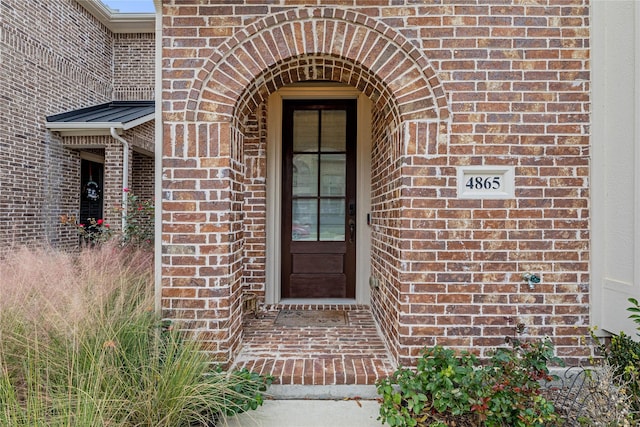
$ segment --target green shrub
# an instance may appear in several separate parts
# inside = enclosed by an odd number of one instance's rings
[[[615,373],[620,376],[627,384],[631,393],[636,396],[640,396],[640,343],[634,340],[623,332],[618,335],[611,336],[610,345],[601,347],[604,356],[610,365],[614,367]],[[640,408],[635,409],[640,410]]]
[[[559,420],[555,412],[555,408],[541,393],[541,381],[550,381],[554,379],[549,373],[547,364],[551,362],[558,364],[563,364],[554,354],[553,345],[549,339],[526,342],[511,338],[511,348],[498,348],[492,354],[489,365],[482,368],[484,389],[481,396],[482,406],[476,409],[488,427],[510,426],[515,427],[542,426],[552,422],[559,426]]]
[[[262,403],[262,393],[270,383],[270,379],[245,371],[228,372],[216,367],[197,343],[169,325],[161,323],[153,311],[153,283],[150,257],[147,253],[106,244],[84,250],[77,256],[52,251],[23,249],[0,265],[0,360],[0,426],[184,426],[209,425],[217,417],[254,409]]]
[[[612,367],[615,380],[618,385],[626,389],[631,407],[631,417],[634,422],[640,423],[640,342],[635,341],[633,338],[621,331],[618,335],[613,335],[608,343],[600,341],[598,337],[593,333],[591,334],[606,363]],[[632,313],[629,317],[638,325],[636,329],[640,330],[640,306],[637,300],[633,298],[627,299],[631,305],[627,310]]]
[[[383,398],[379,419],[392,426],[415,426],[426,420],[437,421],[440,414],[462,415],[471,412],[471,407],[475,397],[479,394],[478,388],[482,385],[478,373],[475,369],[477,358],[472,354],[465,352],[458,357],[454,351],[438,346],[432,348],[425,349],[417,364],[416,369],[401,368],[394,372],[391,377],[379,381],[377,385],[378,392]]]
[[[124,231],[122,236],[122,240],[125,245],[132,245],[144,248],[152,248],[154,240],[154,218],[155,208],[153,200],[146,199],[142,199],[129,190],[124,188],[127,200]]]
[[[102,219],[90,218],[84,223],[80,223],[75,215],[60,215],[60,222],[65,226],[73,228],[80,237],[81,246],[94,246],[98,244],[103,244],[117,238],[121,245],[147,249],[153,248],[155,227],[154,222],[155,207],[152,199],[142,199],[125,187],[126,204],[116,206],[114,211],[123,217],[125,227],[120,231],[116,231]]]
[[[73,228],[80,238],[80,243],[82,247],[105,243],[110,240],[115,234],[111,226],[103,221],[103,219],[88,218],[86,223],[80,223],[74,215],[70,216],[65,215],[61,215],[60,220],[63,225]]]
[[[551,380],[547,366],[548,362],[560,362],[553,354],[553,346],[549,340],[526,343],[511,338],[511,347],[495,349],[487,365],[480,364],[475,356],[467,352],[457,354],[452,350],[438,346],[426,349],[414,369],[400,367],[393,375],[378,382],[377,389],[382,398],[379,420],[392,426],[442,426],[459,424],[472,425],[523,427],[554,425],[561,425],[553,405],[542,396],[540,381]]]

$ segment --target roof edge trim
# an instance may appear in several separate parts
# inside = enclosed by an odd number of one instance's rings
[[[155,25],[156,13],[123,13],[117,12],[107,7],[99,0],[83,0],[77,2],[111,31],[114,33],[155,33]]]
[[[127,130],[145,123],[155,119],[155,112],[150,114],[149,114],[140,118],[123,124],[123,125],[122,129]]]

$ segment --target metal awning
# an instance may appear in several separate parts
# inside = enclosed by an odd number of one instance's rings
[[[119,133],[155,119],[155,101],[114,101],[112,102],[71,111],[46,117],[46,128],[52,131],[60,132],[64,136],[109,135],[113,128]]]

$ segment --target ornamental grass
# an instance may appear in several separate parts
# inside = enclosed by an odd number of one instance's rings
[[[71,254],[49,249],[18,249],[0,264],[0,422],[1,426],[213,426],[220,417],[255,408],[262,403],[262,394],[270,380],[245,371],[227,372],[213,366],[206,353],[199,351],[198,344],[167,325],[162,325],[154,312],[152,258],[148,252],[106,244]]]

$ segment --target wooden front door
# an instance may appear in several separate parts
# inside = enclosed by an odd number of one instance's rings
[[[283,133],[282,262],[282,298],[355,298],[356,220],[356,100],[284,100],[283,105]]]

